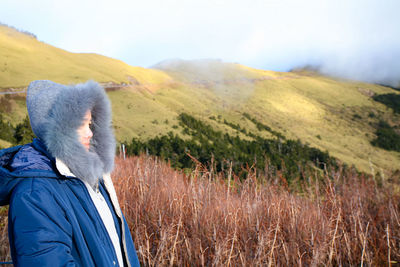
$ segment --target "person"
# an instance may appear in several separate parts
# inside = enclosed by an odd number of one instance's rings
[[[0,205],[9,205],[9,238],[11,254],[14,266],[139,266],[139,262],[128,226],[120,208],[110,175],[113,168],[116,144],[112,129],[110,103],[104,90],[98,83],[91,81],[81,84],[67,86],[50,81],[33,81],[28,87],[26,100],[28,113],[33,132],[36,136],[32,143],[0,150]]]

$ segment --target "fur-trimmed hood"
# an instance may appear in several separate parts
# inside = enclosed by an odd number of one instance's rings
[[[113,170],[115,151],[115,140],[112,129],[111,110],[110,102],[104,90],[98,83],[91,81],[82,84],[72,85],[63,85],[55,83],[51,81],[42,80],[33,82],[29,85],[27,95],[27,107],[30,121],[33,131],[38,138],[42,140],[50,154],[54,157],[59,159],[66,164],[74,175],[87,182],[92,186],[95,186],[104,173],[109,173]],[[82,125],[85,114],[89,109],[92,114],[92,120],[91,129],[93,133],[89,150],[88,152],[78,139],[77,129]]]

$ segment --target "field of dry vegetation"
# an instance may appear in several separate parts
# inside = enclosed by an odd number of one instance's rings
[[[361,176],[355,172],[342,170],[334,171],[326,170],[319,179],[312,177],[301,188],[294,190],[288,187],[285,179],[278,174],[274,177],[267,177],[251,172],[247,180],[240,181],[228,173],[227,178],[199,165],[190,174],[173,170],[169,164],[152,157],[140,156],[125,159],[117,158],[113,178],[122,208],[131,230],[140,261],[145,266],[311,266],[387,266],[400,264],[400,193],[394,190],[387,181],[379,182],[370,177]],[[0,260],[9,260],[6,224],[6,210],[2,209],[0,215],[1,222],[0,233]]]

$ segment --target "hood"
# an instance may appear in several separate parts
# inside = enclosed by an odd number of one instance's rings
[[[54,164],[54,160],[39,139],[34,139],[33,143],[21,146],[17,146],[1,150],[0,151],[0,206],[9,204],[9,199],[15,186],[24,178],[58,178],[53,166]]]
[[[115,138],[112,130],[111,111],[111,107],[110,102],[104,90],[98,83],[91,81],[82,84],[72,85],[64,85],[55,83],[51,81],[42,80],[33,82],[28,86],[27,95],[27,105],[28,113],[33,132],[42,142],[52,157],[61,159],[77,177],[87,182],[94,187],[97,183],[104,173],[110,173],[114,167],[115,145]],[[77,130],[82,124],[86,113],[89,109],[92,114],[92,120],[91,129],[93,134],[89,151],[79,142]]]

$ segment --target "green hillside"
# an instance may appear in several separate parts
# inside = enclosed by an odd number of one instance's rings
[[[120,61],[94,54],[82,54],[70,53],[38,41],[33,37],[0,25],[0,87],[4,91],[8,91],[12,88],[26,87],[30,81],[37,79],[49,79],[63,83],[72,83],[92,79],[104,83],[113,106],[113,118],[116,135],[119,141],[129,141],[134,137],[144,140],[158,136],[165,135],[170,131],[185,138],[178,120],[179,113],[185,112],[211,125],[214,129],[247,139],[251,138],[222,122],[236,124],[265,138],[277,138],[271,132],[261,131],[243,114],[247,113],[273,130],[282,134],[289,139],[297,139],[323,151],[328,150],[330,154],[350,165],[354,164],[358,169],[371,173],[400,169],[400,153],[386,150],[370,145],[376,137],[376,129],[380,120],[387,121],[397,132],[400,124],[400,116],[382,103],[375,101],[374,96],[384,94],[400,94],[395,90],[385,86],[331,78],[310,71],[278,72],[253,69],[239,64],[222,62],[218,60],[196,60],[192,61],[172,60],[162,62],[149,69],[130,66]],[[26,115],[24,93],[14,95],[0,95],[0,111],[6,120],[14,124],[21,122]]]

